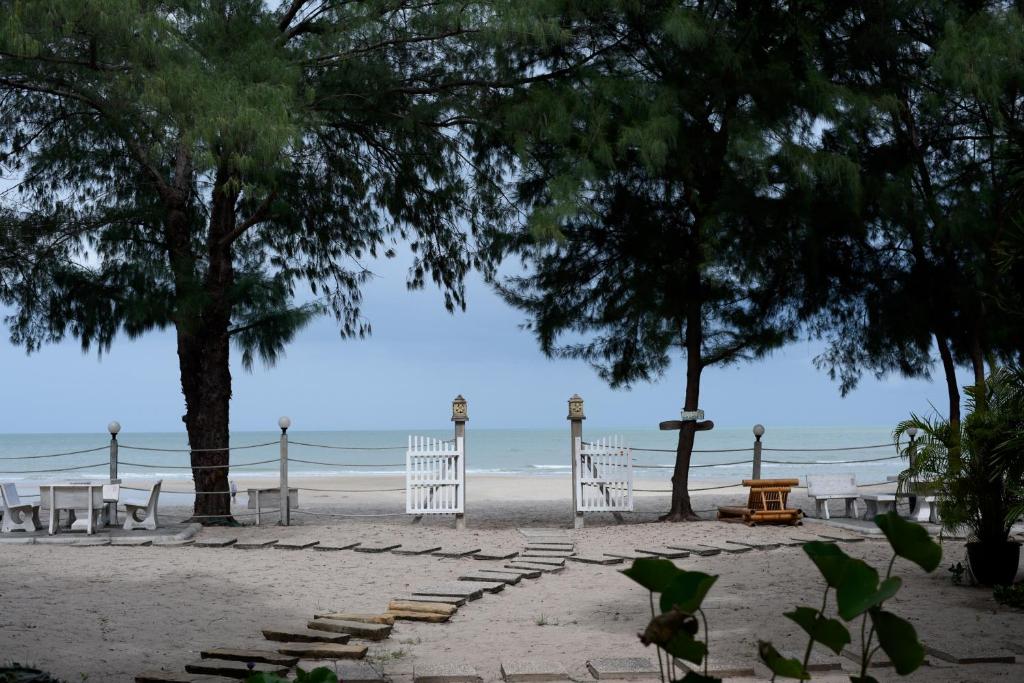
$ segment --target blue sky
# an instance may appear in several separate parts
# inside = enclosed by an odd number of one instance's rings
[[[655,429],[659,421],[677,417],[682,397],[682,367],[676,364],[660,382],[612,392],[584,362],[545,359],[531,334],[518,328],[524,316],[506,305],[475,276],[468,284],[468,311],[449,315],[436,289],[407,292],[404,277],[405,261],[373,266],[380,276],[366,287],[363,311],[374,327],[373,335],[365,340],[340,340],[333,319],[322,318],[301,333],[275,368],[243,372],[234,353],[233,430],[273,430],[279,415],[290,415],[297,430],[447,428],[450,399],[460,392],[469,400],[471,425],[476,428],[559,428],[565,425],[566,399],[576,391],[585,398],[589,426]],[[173,331],[154,333],[136,341],[120,338],[107,355],[83,354],[73,339],[30,356],[8,343],[5,330],[0,342],[0,359],[5,389],[0,395],[0,432],[98,432],[116,418],[130,431],[181,431],[183,409]],[[912,411],[928,411],[930,401],[944,411],[945,393],[942,383],[894,378],[878,381],[866,376],[858,390],[844,399],[826,375],[812,367],[818,346],[798,342],[755,364],[706,369],[702,385],[702,409],[720,427],[747,427],[757,422],[778,426],[890,426]]]

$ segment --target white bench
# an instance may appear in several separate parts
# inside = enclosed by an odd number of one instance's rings
[[[2,502],[2,525],[0,525],[0,532],[6,533],[17,530],[32,532],[42,528],[39,518],[39,504],[27,503],[21,503],[15,483],[2,483],[0,487],[0,502]]]
[[[827,475],[806,475],[807,495],[815,501],[817,516],[826,519],[830,519],[828,501],[834,499],[844,500],[845,504],[847,517],[858,518],[856,500],[860,496],[854,474],[843,474],[835,475],[829,474]]]
[[[865,494],[861,496],[865,502],[866,510],[862,519],[870,521],[880,514],[884,514],[896,510],[896,494],[892,493],[878,493],[876,494]]]

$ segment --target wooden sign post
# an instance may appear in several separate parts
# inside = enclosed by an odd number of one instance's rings
[[[664,421],[659,423],[659,429],[664,431],[681,429],[683,423],[692,421],[696,423],[695,431],[707,431],[713,429],[714,425],[713,421],[708,420],[704,420],[704,414],[703,410],[696,410],[694,411],[681,411],[681,420],[674,420]]]

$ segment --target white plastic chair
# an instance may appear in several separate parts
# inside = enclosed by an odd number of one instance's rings
[[[39,504],[22,503],[16,489],[16,485],[12,482],[6,482],[0,485],[0,498],[3,504],[3,516],[0,532],[6,533],[17,530],[28,531],[35,531],[41,529],[42,525],[39,519]]]
[[[150,491],[146,504],[138,504],[125,502],[126,520],[123,526],[124,530],[146,529],[155,530],[158,526],[158,516],[157,512],[158,501],[162,480],[156,482]]]

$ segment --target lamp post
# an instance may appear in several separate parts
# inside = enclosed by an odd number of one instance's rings
[[[752,430],[755,440],[753,447],[752,479],[756,480],[761,478],[761,469],[762,447],[761,438],[765,432],[765,427],[759,423],[754,425]]]
[[[579,475],[578,471],[580,456],[579,450],[582,438],[582,421],[586,418],[584,412],[584,400],[577,394],[573,394],[568,400],[568,414],[567,418],[570,422],[571,452],[572,501],[574,521],[574,528],[583,528],[584,521],[583,513],[578,510],[577,485]]]
[[[465,490],[466,482],[465,478],[466,456],[467,451],[465,437],[468,418],[468,402],[460,393],[452,400],[452,415],[451,419],[454,424],[454,436],[458,445],[460,438],[462,443],[462,453],[458,463],[458,476],[462,489],[460,493],[463,510],[465,505]],[[456,530],[465,530],[465,518],[464,513],[456,513],[455,518]]]
[[[111,436],[109,451],[109,483],[112,485],[121,483],[118,477],[118,445],[117,436],[122,427],[117,420],[109,422],[107,429]],[[117,503],[116,500],[107,504],[106,517],[108,524],[115,525],[117,518]]]
[[[290,507],[288,477],[288,441],[287,430],[291,427],[291,422],[290,418],[286,416],[281,416],[278,421],[279,428],[281,429],[280,446],[280,491],[279,495],[280,511],[280,524],[286,526],[290,525]]]

